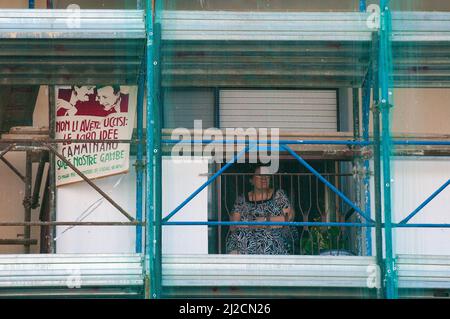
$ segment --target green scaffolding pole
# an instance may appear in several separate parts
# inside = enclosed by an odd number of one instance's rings
[[[150,299],[157,299],[161,297],[161,162],[160,139],[160,116],[159,89],[160,85],[159,68],[159,43],[158,36],[155,37],[153,6],[152,0],[147,0],[146,5],[146,28],[147,32],[146,47],[146,112],[146,154],[147,158],[146,167],[146,225],[145,266],[145,298]]]
[[[390,112],[392,93],[390,89],[390,79],[392,67],[391,27],[392,19],[389,4],[390,0],[381,0],[381,15],[380,20],[381,24],[380,33],[380,58],[379,77],[381,92],[381,101],[380,105],[382,118],[382,142],[383,182],[384,201],[385,235],[385,282],[386,298],[395,300],[398,296],[397,287],[397,277],[393,247],[392,207],[391,196],[391,176],[390,161],[391,149]]]

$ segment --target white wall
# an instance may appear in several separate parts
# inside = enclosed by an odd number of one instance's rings
[[[67,226],[57,226],[56,249],[57,253],[131,253],[135,251],[136,226],[78,226],[71,228]],[[129,220],[124,216],[110,203],[85,182],[62,186],[57,188],[57,221],[79,221],[82,216],[89,215],[81,221],[89,222],[125,222]],[[130,170],[128,174],[122,174],[99,179],[94,181],[97,185],[130,215],[136,217],[136,188],[135,181],[136,175],[133,165],[135,158],[130,158]]]
[[[180,157],[172,159],[164,156],[162,171],[163,178],[162,182],[163,196],[162,210],[164,218],[172,211],[208,179],[208,168],[209,158],[194,157],[192,161],[180,160]],[[208,254],[208,230],[207,226],[164,226],[162,232],[162,248],[164,253],[171,254]],[[170,219],[170,221],[207,221],[208,217],[208,187],[201,192],[189,203]]]
[[[450,162],[448,158],[444,159],[434,158],[400,158],[393,161],[392,170],[392,178],[394,179],[392,196],[395,200],[393,202],[394,221],[399,222],[406,217],[450,178]],[[407,229],[401,228],[396,230],[396,253],[401,254],[425,254],[450,255],[450,247],[449,243],[450,233],[450,229],[425,229],[421,228]],[[408,223],[450,224],[450,186],[446,189],[435,198],[416,215]]]
[[[446,158],[424,158],[398,157],[393,160],[391,165],[392,193],[392,221],[397,224],[405,218],[450,178],[450,161]],[[430,228],[396,228],[394,232],[394,253],[399,254],[417,254],[450,255],[450,247],[448,243],[450,236],[450,229]],[[450,188],[448,187],[436,197],[413,218],[409,222],[409,224],[425,223],[430,224],[450,224]],[[372,180],[371,191],[372,216],[374,216],[373,178]],[[373,244],[375,244],[375,235],[372,231]],[[375,251],[375,245],[372,250]]]

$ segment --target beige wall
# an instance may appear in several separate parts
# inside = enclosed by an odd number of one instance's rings
[[[404,133],[418,135],[450,135],[450,89],[436,89],[426,88],[420,89],[404,88],[394,90],[393,108],[391,110],[391,129],[394,134],[400,134]],[[353,130],[352,115],[352,102],[351,89],[346,94],[346,100],[341,102],[347,103],[346,109],[349,110],[349,114],[344,114],[344,120],[348,121],[351,131]],[[373,132],[372,114],[370,114],[370,131]],[[362,112],[360,112],[360,123],[362,123]],[[362,104],[361,95],[360,97],[360,104]]]
[[[1,178],[0,187],[0,200],[1,204],[0,213],[0,220],[8,222],[22,222],[24,219],[24,210],[22,203],[24,196],[24,183],[8,168],[0,161],[0,174]],[[23,175],[25,171],[25,152],[11,152],[4,157],[12,163]],[[24,227],[0,227],[0,239],[21,239],[20,234],[24,234]],[[0,253],[24,253],[24,246],[18,246],[0,245]],[[40,232],[39,227],[32,227],[31,238],[39,240]],[[39,208],[32,210],[32,221],[37,221],[39,218]],[[39,245],[31,246],[31,253],[39,253]],[[33,182],[37,169],[37,163],[33,165]],[[42,184],[44,186],[46,173],[45,172]],[[42,191],[40,197],[42,200]]]
[[[392,128],[393,132],[405,132],[423,134],[431,133],[432,134],[450,134],[450,89],[396,89],[394,92],[394,105],[392,123]]]
[[[28,0],[0,0],[0,8],[28,8]],[[46,0],[35,0],[35,4],[36,8],[45,8],[46,6]]]

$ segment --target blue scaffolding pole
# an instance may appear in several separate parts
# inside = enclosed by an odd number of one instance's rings
[[[346,203],[351,207],[362,217],[367,221],[371,223],[375,223],[366,213],[326,179],[310,165],[300,156],[297,154],[287,145],[289,143],[282,143],[276,142],[277,146],[279,143],[279,149],[287,151],[291,156],[299,162],[312,173],[322,182],[336,194]],[[184,207],[203,190],[210,184],[219,176],[223,173],[233,164],[247,152],[260,149],[262,146],[252,147],[247,146],[242,150],[230,161],[211,177],[202,185],[190,195],[186,199],[172,211],[163,219],[163,223],[165,223],[176,214]],[[201,140],[196,142],[201,143]]]
[[[412,212],[404,219],[398,224],[402,225],[405,225],[427,205],[444,190],[450,185],[450,179],[440,187],[424,201]]]
[[[359,8],[360,12],[365,12],[367,9],[366,0],[360,0],[359,3]]]

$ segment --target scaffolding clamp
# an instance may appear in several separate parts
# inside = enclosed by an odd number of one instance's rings
[[[30,209],[35,208],[32,206],[34,206],[32,202],[33,202],[32,196],[28,196],[23,199],[23,205],[25,209]]]
[[[370,108],[370,110],[374,113],[380,113],[380,107],[381,103],[378,101],[376,102],[374,102]]]
[[[390,109],[394,107],[394,105],[390,103],[389,103],[383,99],[380,104],[382,109]]]
[[[135,168],[136,172],[140,171],[141,170],[145,170],[146,168],[146,161],[144,160],[136,160],[134,164],[133,165]]]

